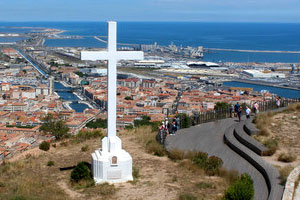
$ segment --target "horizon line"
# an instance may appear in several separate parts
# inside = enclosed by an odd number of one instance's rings
[[[267,24],[265,23],[274,24],[300,24],[300,22],[288,22],[290,21],[285,22],[265,21],[191,21],[167,21],[169,20],[163,21],[154,21],[156,20],[150,21],[147,20],[143,21],[137,21],[123,20],[125,21],[119,20],[121,21],[115,20],[105,20],[107,21],[101,20],[52,20],[54,21],[49,20],[33,21],[29,20],[23,21],[18,21],[12,20],[14,21],[0,21],[0,23],[35,23],[48,22],[52,23],[59,22],[75,22],[79,23],[90,22],[97,22],[104,23],[110,21],[114,21],[124,23],[124,22],[129,23],[248,23]]]

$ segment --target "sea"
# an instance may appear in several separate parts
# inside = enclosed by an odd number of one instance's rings
[[[152,44],[156,42],[160,45],[168,45],[172,43],[179,46],[190,46],[194,47],[201,46],[208,48],[254,50],[289,51],[300,51],[300,23],[235,23],[189,22],[118,22],[118,43],[141,44]],[[0,22],[0,33],[5,32],[9,32],[22,33],[28,31],[34,30],[34,27],[56,28],[66,31],[61,35],[82,36],[82,39],[52,39],[45,42],[45,46],[56,47],[104,47],[107,45],[93,38],[95,36],[103,36],[103,40],[107,34],[107,26],[106,22]],[[214,51],[204,55],[204,61],[221,62],[271,62],[294,63],[299,62],[300,54],[272,53],[254,53],[238,52]],[[31,27],[31,29],[18,28],[16,27]]]
[[[149,44],[168,45],[172,43],[179,46],[190,46],[195,47],[202,46],[208,48],[255,50],[286,51],[300,51],[300,23],[228,23],[194,22],[118,22],[118,43],[135,44]],[[45,41],[45,46],[54,47],[105,47],[106,44],[93,38],[94,36],[98,36],[105,40],[107,35],[107,22],[0,22],[0,33],[22,33],[32,31],[36,31],[37,27],[60,29],[64,31],[61,35],[70,36],[81,36],[81,39],[50,39]],[[203,61],[220,62],[237,62],[278,63],[300,63],[300,54],[274,53],[256,53],[217,51],[204,54]],[[232,82],[224,83],[228,85],[251,87],[258,91],[264,89],[287,98],[300,98],[299,90],[291,90],[257,85]],[[10,42],[20,40],[20,38],[6,38],[1,37],[0,42]],[[65,99],[77,100],[75,96],[70,97],[68,93],[62,95]],[[79,107],[72,103],[71,107]]]

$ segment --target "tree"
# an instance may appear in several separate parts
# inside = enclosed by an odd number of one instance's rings
[[[98,128],[105,128],[103,129],[107,128],[107,119],[104,119],[98,118],[95,122],[93,121],[88,122],[86,125],[86,127],[95,129]]]
[[[48,151],[50,148],[50,143],[45,141],[44,141],[39,145],[39,149],[46,151]]]
[[[230,104],[229,104],[225,102],[217,102],[215,106],[214,107],[215,110],[228,109],[230,108]]]
[[[151,121],[150,123],[151,118],[149,116],[145,115],[144,117],[143,115],[141,120],[134,120],[134,126],[136,127],[148,125],[151,125]]]
[[[183,128],[189,128],[191,125],[191,120],[189,116],[185,113],[182,113],[177,115],[179,117],[180,121],[180,127]]]
[[[68,134],[69,129],[68,127],[63,120],[54,118],[55,117],[51,114],[47,114],[46,116],[42,118],[42,122],[43,122],[42,126],[40,127],[40,131],[42,131],[49,134],[53,135],[58,140],[64,137]]]

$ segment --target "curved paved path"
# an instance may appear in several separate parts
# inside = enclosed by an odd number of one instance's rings
[[[268,198],[268,189],[264,178],[261,173],[248,162],[232,150],[223,141],[225,130],[230,127],[239,122],[237,122],[232,119],[225,119],[214,122],[207,123],[196,126],[186,129],[182,129],[178,131],[176,135],[172,136],[168,136],[166,142],[166,146],[167,150],[174,149],[178,149],[190,151],[201,151],[206,152],[210,155],[214,155],[220,157],[224,162],[223,166],[227,169],[233,169],[239,171],[239,173],[248,173],[252,178],[254,182],[255,196],[255,200],[262,200]]]

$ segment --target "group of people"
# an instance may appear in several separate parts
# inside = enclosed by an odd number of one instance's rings
[[[238,117],[239,122],[241,121],[242,111],[243,110],[241,105],[240,105],[238,101],[234,106],[232,104],[231,107],[231,113],[234,113],[235,116]],[[253,105],[253,112],[256,114],[260,113],[259,112],[259,105],[256,101]],[[245,107],[245,112],[247,120],[249,117],[250,119],[251,110],[248,106]]]
[[[177,118],[173,118],[171,125],[169,122],[169,119],[167,118],[163,121],[161,126],[160,129],[160,130],[164,130],[166,133],[166,135],[174,135],[177,131],[178,129],[179,131],[179,117],[175,117]]]

